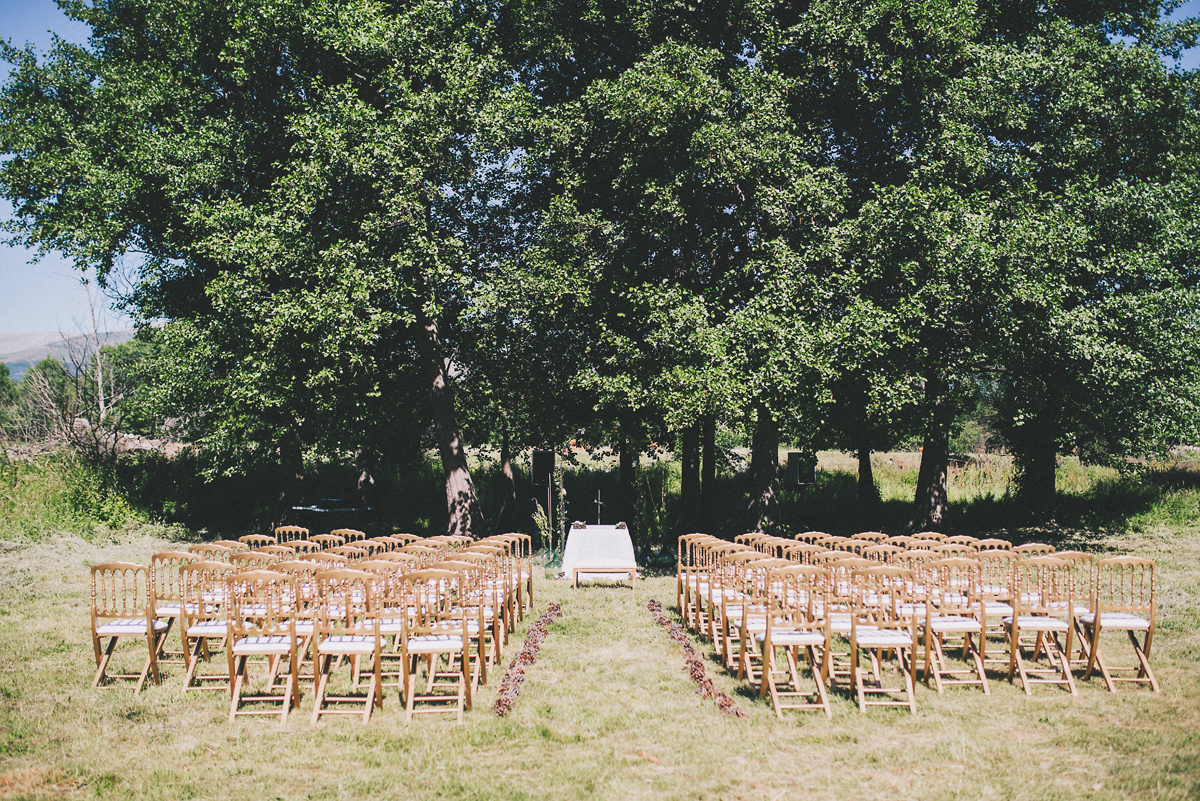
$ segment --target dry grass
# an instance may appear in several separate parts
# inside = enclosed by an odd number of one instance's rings
[[[572,591],[565,581],[538,584],[535,613],[555,599],[567,614],[553,625],[509,718],[497,718],[490,710],[500,678],[481,691],[463,726],[425,719],[406,727],[394,693],[366,728],[348,718],[308,725],[308,698],[285,729],[265,719],[227,724],[224,693],[182,695],[179,668],[170,668],[166,682],[135,698],[128,688],[92,689],[86,605],[87,565],[116,557],[143,560],[168,543],[147,537],[103,545],[65,536],[0,552],[0,797],[267,798],[403,797],[408,798],[904,798],[1055,799],[1196,798],[1200,791],[1200,638],[1198,627],[1200,532],[1153,530],[1103,545],[1155,556],[1161,567],[1162,618],[1153,657],[1164,692],[1158,696],[1141,689],[1111,696],[1097,680],[1081,684],[1079,698],[1044,688],[1031,699],[1005,681],[994,679],[991,699],[967,689],[938,694],[919,688],[917,716],[884,709],[860,716],[849,697],[834,697],[835,719],[793,715],[781,722],[711,660],[707,672],[750,716],[739,720],[721,715],[714,703],[699,698],[683,669],[682,653],[645,609],[651,596],[673,604],[674,579],[647,579],[634,594],[626,587],[592,587]],[[518,629],[505,655],[515,654],[532,616]]]

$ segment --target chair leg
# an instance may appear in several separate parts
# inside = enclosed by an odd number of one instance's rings
[[[98,666],[93,683],[93,687],[98,687],[105,677],[106,668],[117,643],[117,637],[111,637],[107,647],[101,656],[98,639],[96,642],[97,660]]]
[[[244,679],[244,673],[247,656],[235,656],[231,670],[231,702],[229,716],[229,722],[233,723],[235,719],[241,696]]]

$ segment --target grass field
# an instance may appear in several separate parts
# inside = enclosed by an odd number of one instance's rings
[[[406,726],[394,693],[366,727],[349,718],[309,725],[310,696],[283,730],[275,720],[226,721],[227,695],[181,693],[181,667],[167,667],[164,684],[134,696],[128,687],[92,689],[87,607],[88,565],[115,558],[143,561],[173,543],[136,533],[105,542],[50,535],[37,542],[4,545],[0,558],[0,798],[357,798],[782,798],[1181,799],[1200,795],[1200,528],[1172,525],[1091,537],[1089,548],[1153,556],[1159,564],[1160,619],[1152,659],[1164,692],[1135,689],[1110,696],[1098,679],[1082,683],[1076,699],[1055,688],[1042,688],[1031,697],[994,675],[991,699],[964,687],[941,695],[919,686],[917,714],[881,709],[862,716],[848,696],[834,696],[834,719],[794,713],[781,721],[710,658],[707,673],[749,716],[730,718],[694,692],[680,649],[652,619],[645,603],[657,597],[674,617],[674,578],[656,576],[639,583],[637,591],[615,587],[570,588],[567,582],[544,581],[537,584],[534,611],[515,632],[505,660],[517,653],[525,629],[552,599],[563,604],[565,616],[554,623],[509,718],[491,712],[499,677],[481,690],[463,725],[425,718]]]

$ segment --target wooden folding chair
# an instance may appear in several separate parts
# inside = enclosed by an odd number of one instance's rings
[[[942,693],[945,685],[980,685],[985,695],[990,695],[983,659],[975,643],[985,637],[984,612],[982,597],[982,567],[978,560],[966,558],[948,558],[925,564],[929,576],[924,618],[922,622],[924,646],[924,679],[927,685],[932,674],[938,694]],[[961,641],[962,659],[968,665],[962,668],[952,667],[946,655],[948,637]]]
[[[770,601],[763,631],[754,635],[759,644],[763,666],[758,687],[760,698],[769,694],[777,717],[782,718],[784,709],[821,710],[828,718],[833,716],[826,689],[830,640],[829,620],[825,613],[826,571],[822,568],[809,565],[790,565],[769,571]],[[798,665],[801,648],[807,657],[815,690],[802,689]],[[779,666],[778,655],[783,653],[786,668]]]
[[[322,548],[320,544],[306,539],[294,539],[286,543],[286,547],[291,547],[296,555],[301,556],[315,554],[322,552]]]
[[[329,534],[312,535],[308,539],[309,542],[317,543],[323,550],[327,550],[331,548],[346,545],[345,539],[341,536]]]
[[[1069,659],[1073,636],[1075,610],[1071,590],[1072,563],[1050,556],[1029,556],[1016,561],[1013,602],[1014,614],[1003,621],[1009,628],[1010,655],[1008,672],[1010,683],[1018,672],[1026,694],[1031,694],[1034,684],[1061,684],[1066,686],[1072,696],[1077,694]],[[1022,632],[1037,633],[1030,664],[1025,659],[1021,637]],[[1039,669],[1036,665],[1043,651],[1047,658],[1048,667]],[[1065,646],[1059,640],[1065,636]]]
[[[345,556],[351,564],[366,559],[369,555],[367,549],[361,547],[346,545],[341,546],[335,546],[327,548],[323,553]]]
[[[1007,666],[1011,658],[1004,651],[1000,656],[992,658],[988,656],[990,633],[1003,643],[1006,652],[1009,632],[1003,620],[1015,614],[1012,603],[1015,574],[1015,564],[1019,557],[1008,550],[991,549],[978,552],[975,556],[981,567],[981,600],[985,630],[979,644],[979,649],[985,665]]]
[[[875,566],[853,571],[851,596],[850,673],[861,712],[865,712],[868,706],[904,706],[915,715],[914,669],[913,664],[917,643],[915,626],[916,616],[904,610],[912,605],[910,590],[915,578],[914,572],[905,568],[886,566]],[[895,653],[897,668],[904,683],[901,687],[887,687],[882,670],[884,654]],[[870,662],[869,671],[862,666],[862,654],[867,653]]]
[[[259,570],[230,576],[226,607],[229,636],[227,655],[231,699],[229,717],[231,723],[240,715],[280,715],[281,725],[285,725],[291,709],[300,705],[300,693],[298,679],[298,641],[296,629],[296,583],[291,575],[275,571]],[[271,668],[266,687],[256,694],[246,694],[249,681],[248,661],[251,656],[267,657]],[[276,687],[275,680],[280,662],[286,659],[288,670],[283,688]],[[280,704],[280,712],[257,708],[243,709],[242,704]]]
[[[297,549],[291,546],[279,545],[265,545],[254,548],[254,552],[274,555],[278,561],[287,561],[295,558],[297,554]]]
[[[1155,623],[1155,566],[1152,560],[1134,557],[1110,557],[1095,562],[1097,579],[1093,610],[1079,618],[1085,633],[1089,638],[1086,680],[1098,666],[1109,692],[1116,692],[1117,682],[1147,683],[1155,693],[1161,690],[1150,666],[1149,657]],[[1110,664],[1101,652],[1101,633],[1106,630],[1126,632],[1138,662],[1133,667],[1116,667]],[[1138,641],[1138,632],[1142,632],[1142,641]]]
[[[231,555],[229,564],[233,567],[236,572],[244,572],[259,569],[267,568],[280,560],[275,554],[252,551],[241,553],[235,553]]]
[[[209,561],[192,563],[181,568],[182,602],[181,626],[188,663],[184,683],[184,691],[211,689],[221,689],[228,686],[229,678],[228,672],[216,674],[198,672],[199,662],[211,660],[212,643],[226,644],[229,631],[225,607],[228,597],[228,579],[234,569],[230,563]]]
[[[890,564],[895,555],[904,552],[905,549],[895,545],[883,543],[885,544],[875,544],[863,550],[862,556],[870,561],[882,564]]]
[[[93,566],[91,570],[91,631],[97,668],[92,686],[97,687],[109,679],[136,679],[135,694],[139,694],[149,674],[157,685],[161,682],[158,664],[158,653],[169,626],[167,622],[156,617],[153,592],[151,588],[148,568],[143,565],[117,561]],[[120,638],[131,638],[146,641],[147,657],[139,674],[108,674],[107,668]],[[101,648],[103,638],[108,638],[108,646]]]
[[[472,680],[470,674],[469,632],[465,615],[455,602],[462,576],[456,571],[426,569],[412,572],[401,577],[399,596],[405,600],[410,611],[400,618],[404,629],[400,637],[402,669],[402,692],[406,707],[406,724],[417,714],[455,713],[459,724],[472,703]],[[427,683],[424,695],[418,692],[417,683],[419,667],[422,662],[426,665]],[[439,670],[442,656],[446,658],[446,670]]]
[[[725,653],[725,667],[731,671],[736,670],[739,680],[746,679],[752,685],[756,684],[755,663],[761,664],[761,653],[756,635],[765,631],[771,603],[771,571],[792,564],[785,560],[760,553],[762,558],[745,562],[742,569],[741,585],[742,597],[739,604],[727,604],[725,617],[727,622]]]
[[[278,545],[278,541],[274,536],[259,534],[252,534],[239,537],[238,540],[252,549],[258,549],[264,546],[274,546]]]
[[[229,562],[232,555],[235,551],[231,548],[217,543],[202,543],[188,546],[187,551],[196,556],[199,561],[218,561]]]
[[[1024,559],[1034,557],[1048,556],[1055,553],[1055,547],[1044,543],[1025,543],[1011,548],[1011,551],[1020,558]]]
[[[213,543],[215,545],[220,545],[230,549],[231,553],[243,553],[251,550],[251,546],[239,540],[232,540],[225,539],[221,540],[218,540]]]
[[[161,648],[158,658],[158,664],[186,664],[186,653],[187,647],[181,635],[181,651],[171,651],[166,648],[171,629],[180,618],[180,568],[184,565],[200,560],[195,554],[181,551],[167,551],[152,555],[150,567],[150,581],[154,599],[155,614],[158,619],[168,622],[167,629],[160,638]]]
[[[362,723],[367,723],[373,709],[383,705],[380,619],[377,612],[380,579],[370,572],[348,569],[321,571],[316,577],[318,601],[316,605],[312,643],[313,662],[317,681],[314,696],[314,707],[311,722],[316,725],[321,715],[360,714],[354,706],[361,705]],[[363,659],[370,659],[371,678],[364,694],[329,695],[330,676],[337,664],[349,657],[353,690],[359,688]]]

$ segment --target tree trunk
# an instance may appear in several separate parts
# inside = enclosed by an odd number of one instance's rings
[[[715,479],[716,465],[715,428],[716,422],[715,415],[709,414],[704,417],[702,423],[702,446],[703,458],[702,463],[701,506],[701,520],[700,531],[707,531],[713,527],[712,520],[714,512],[714,498],[716,490],[716,483]]]
[[[1017,487],[1019,499],[1029,514],[1038,522],[1044,522],[1052,517],[1056,495],[1057,445],[1052,425],[1048,424],[1044,416],[1040,415],[1024,427],[1029,429],[1013,442],[1018,473]]]
[[[638,541],[636,527],[637,479],[637,455],[633,433],[632,415],[624,412],[619,419],[619,483],[620,487],[619,510],[619,522],[623,522],[629,527],[631,537],[636,545]]]
[[[911,525],[914,530],[939,530],[943,524],[948,504],[947,479],[949,454],[950,412],[945,394],[947,387],[945,381],[939,378],[926,380],[925,397],[926,403],[931,412],[924,437],[922,454],[914,503],[914,515]]]
[[[873,477],[873,468],[871,458],[871,449],[864,445],[858,449],[858,480],[857,493],[860,506],[869,509],[874,507],[879,496]]]
[[[753,434],[750,471],[751,490],[749,510],[750,530],[771,533],[777,528],[780,519],[778,467],[778,424],[768,410],[760,405],[757,409],[755,429]]]
[[[275,520],[272,527],[291,524],[294,520],[292,506],[304,505],[304,473],[303,446],[298,437],[292,433],[285,436],[279,447],[280,461],[280,479]]]
[[[701,494],[700,447],[700,427],[695,424],[684,429],[682,433],[682,468],[680,502],[681,513],[680,517],[681,533],[693,533],[700,529]]]
[[[355,449],[355,465],[357,473],[356,489],[358,506],[364,509],[375,506],[375,472],[378,460],[376,455],[372,449],[364,447]]]
[[[485,527],[472,479],[469,472],[464,448],[458,434],[452,384],[449,379],[446,362],[436,322],[427,317],[422,323],[425,336],[423,343],[430,371],[430,401],[436,439],[445,475],[446,496],[449,515],[447,533],[452,535],[483,536]]]
[[[498,532],[511,532],[516,530],[516,501],[515,473],[513,467],[508,426],[507,421],[502,421],[502,438],[500,459],[502,468],[504,500],[497,521]]]

